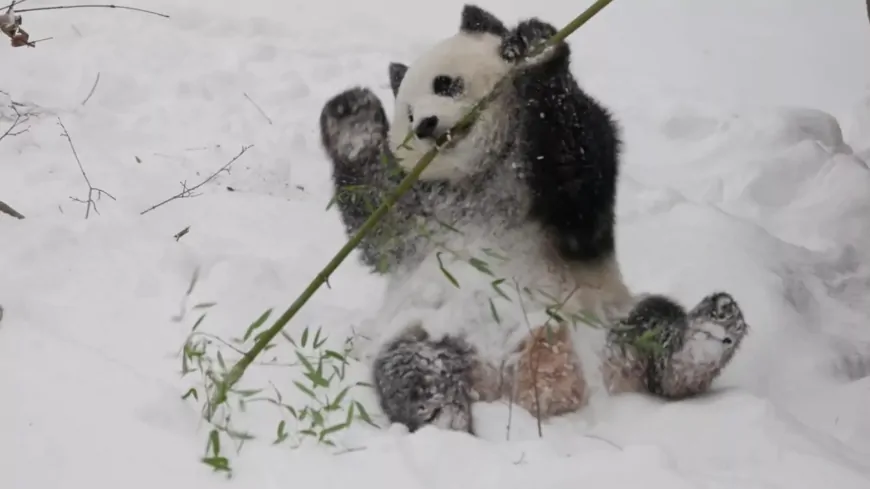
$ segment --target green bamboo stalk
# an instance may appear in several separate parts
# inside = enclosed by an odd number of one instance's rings
[[[207,418],[211,419],[217,407],[225,401],[227,393],[239,381],[246,370],[256,358],[282,330],[323,284],[327,282],[329,277],[402,196],[407,192],[444,146],[452,140],[452,135],[471,126],[479,115],[495,98],[503,84],[509,82],[513,73],[508,73],[487,96],[482,99],[438,141],[435,147],[422,156],[414,168],[385,199],[359,229],[316,276],[314,279],[273,325],[258,336],[258,340],[232,367],[218,386],[208,406]],[[546,42],[533,49],[524,57],[527,59],[536,56],[551,46],[563,41],[614,0],[597,0],[593,5],[560,30]]]

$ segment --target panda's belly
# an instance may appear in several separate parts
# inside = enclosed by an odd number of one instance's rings
[[[365,326],[365,334],[371,342],[366,355],[371,357],[383,343],[413,323],[419,323],[434,336],[445,334],[464,336],[478,351],[483,358],[497,363],[514,349],[531,328],[542,325],[547,319],[546,309],[554,304],[551,299],[569,294],[564,275],[556,272],[564,269],[547,254],[545,243],[532,241],[528,238],[542,235],[534,229],[526,228],[510,232],[479,234],[473,239],[469,233],[460,238],[453,238],[442,246],[428,250],[425,257],[414,268],[389,277],[390,282],[381,309]]]

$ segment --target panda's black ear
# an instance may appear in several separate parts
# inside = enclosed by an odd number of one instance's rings
[[[507,34],[508,30],[502,22],[492,14],[475,5],[467,4],[462,9],[460,29],[461,32],[474,34],[479,33],[486,33],[496,35],[502,37]]]
[[[391,62],[389,65],[389,72],[390,86],[393,93],[394,97],[396,96],[400,85],[408,69],[408,66],[401,63],[395,62]]]

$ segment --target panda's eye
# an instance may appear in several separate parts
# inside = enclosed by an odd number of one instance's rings
[[[409,122],[413,123],[413,114],[411,106],[409,106],[411,105],[407,106],[407,113]]]
[[[464,89],[464,83],[461,77],[454,78],[446,75],[438,75],[433,80],[432,88],[434,94],[446,97],[455,97],[461,94]]]

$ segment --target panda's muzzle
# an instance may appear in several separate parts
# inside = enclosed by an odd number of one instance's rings
[[[469,133],[471,126],[469,125],[458,128],[451,133],[451,137],[444,141],[439,141],[449,132],[449,128],[446,128],[440,125],[440,119],[436,116],[430,116],[421,120],[413,130],[418,140],[427,141],[438,144],[442,144],[447,143],[447,146],[451,146],[461,139],[461,138]]]
[[[439,135],[437,134],[438,130],[439,120],[437,116],[431,116],[421,119],[414,129],[414,132],[418,139],[424,140],[425,139],[436,139]]]

